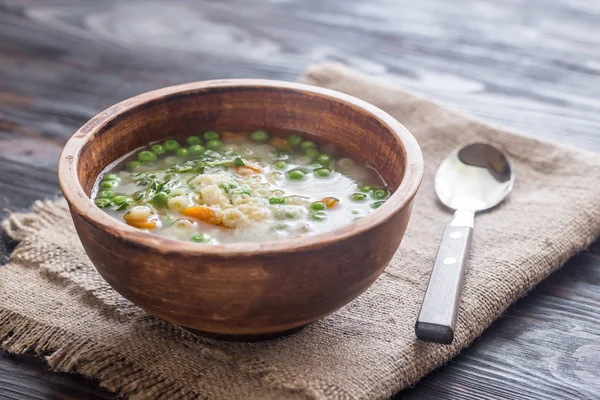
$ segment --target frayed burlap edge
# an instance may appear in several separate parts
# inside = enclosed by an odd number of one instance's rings
[[[68,373],[77,373],[91,380],[98,382],[99,386],[120,396],[133,399],[149,399],[182,400],[202,398],[207,396],[190,389],[176,381],[151,372],[129,361],[116,351],[87,339],[82,338],[57,327],[50,326],[10,310],[0,307],[0,349],[12,354],[21,354],[30,352],[43,357],[53,371]],[[54,224],[71,221],[68,206],[64,198],[58,198],[51,200],[36,200],[31,208],[33,212],[13,212],[0,225],[10,239],[21,242],[37,232]],[[275,393],[285,393],[285,398],[322,399],[323,395],[312,388],[300,377],[290,376],[285,381],[273,376],[273,369],[250,360],[239,360],[222,354],[229,362],[233,362],[244,374],[257,377]],[[67,280],[45,276],[68,292],[75,284]],[[343,396],[339,399],[348,399],[352,397],[342,388],[335,387],[335,391]],[[4,290],[0,284],[0,296]]]
[[[5,309],[0,309],[0,334],[1,348],[9,353],[18,354],[29,352],[33,352],[39,355],[50,353],[44,359],[53,370],[67,373],[76,372],[88,378],[99,381],[101,387],[110,391],[133,399],[138,398],[161,398],[182,400],[197,398],[199,394],[191,392],[176,382],[167,380],[157,375],[150,374],[145,370],[136,367],[125,360],[120,355],[90,341],[83,341],[79,338],[69,334],[60,328],[50,327]]]

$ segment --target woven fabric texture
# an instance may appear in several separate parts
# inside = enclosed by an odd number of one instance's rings
[[[288,337],[260,343],[228,343],[198,337],[145,313],[112,290],[99,276],[87,258],[75,232],[64,200],[36,202],[33,213],[12,213],[2,225],[10,237],[20,242],[7,265],[0,267],[0,342],[3,349],[15,353],[32,351],[44,354],[50,366],[58,371],[74,371],[94,379],[109,390],[138,399],[384,399],[414,382],[444,363],[475,339],[512,303],[600,234],[600,156],[521,136],[449,110],[425,98],[397,89],[337,64],[324,64],[311,67],[303,79],[308,83],[342,91],[377,105],[405,124],[415,136],[423,150],[426,165],[425,178],[416,199],[407,233],[395,257],[377,282],[367,292],[336,313]],[[517,177],[514,190],[507,200],[492,211],[477,216],[473,245],[460,308],[454,344],[449,346],[421,343],[414,338],[414,324],[433,264],[440,236],[452,216],[437,203],[432,184],[437,165],[453,148],[474,141],[492,142],[508,154]]]

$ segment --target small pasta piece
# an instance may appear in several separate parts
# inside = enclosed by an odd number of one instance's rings
[[[173,223],[173,226],[179,229],[189,229],[193,227],[194,223],[191,221],[185,218],[180,218]]]
[[[141,229],[154,229],[157,224],[155,220],[151,219],[152,215],[152,211],[150,207],[144,206],[135,206],[127,213],[123,217],[127,224],[134,227]]]
[[[298,206],[276,205],[271,207],[272,215],[277,219],[298,219],[302,217],[306,214],[306,208]]]
[[[191,204],[191,200],[186,196],[179,195],[171,198],[168,201],[168,208],[172,210],[181,210],[186,208],[190,206]]]
[[[172,190],[169,195],[172,197],[181,196],[186,196],[187,194],[187,193],[186,189],[182,188],[179,188]]]
[[[311,203],[310,198],[307,197],[294,195],[295,196],[290,196],[286,197],[285,203],[291,205],[308,205]]]
[[[131,210],[126,214],[128,215],[130,219],[142,220],[146,220],[151,216],[152,212],[151,208],[147,206],[135,206],[131,208]]]
[[[200,190],[200,193],[202,197],[202,202],[207,205],[212,206],[219,206],[224,209],[231,207],[230,201],[223,190],[216,184],[212,184],[205,187]]]
[[[223,213],[222,226],[229,228],[234,228],[247,225],[249,224],[248,218],[240,210],[233,208],[224,211]]]
[[[236,208],[250,219],[254,221],[264,220],[269,217],[270,213],[269,209],[265,206],[261,206],[253,204],[242,204]]]

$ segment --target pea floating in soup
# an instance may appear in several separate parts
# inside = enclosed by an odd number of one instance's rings
[[[112,216],[132,226],[161,236],[205,244],[236,242],[265,242],[321,233],[341,227],[376,210],[391,194],[377,172],[367,166],[347,157],[337,157],[340,153],[331,145],[322,146],[297,134],[286,137],[274,136],[263,130],[258,130],[248,134],[208,131],[200,135],[169,139],[138,150],[119,159],[97,178],[93,192],[95,204]]]

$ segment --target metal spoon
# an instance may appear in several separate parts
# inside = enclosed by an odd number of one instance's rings
[[[499,204],[509,193],[513,187],[514,177],[509,162],[503,153],[490,145],[482,143],[475,143],[456,150],[441,162],[435,177],[435,191],[441,202],[449,208],[456,210],[452,222],[445,228],[436,259],[415,327],[416,337],[424,341],[449,344],[453,341],[463,281],[470,248],[475,212],[487,210]]]

